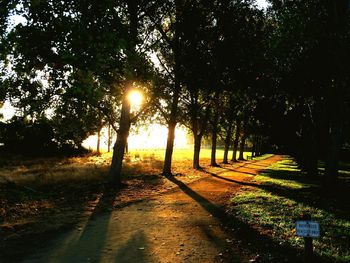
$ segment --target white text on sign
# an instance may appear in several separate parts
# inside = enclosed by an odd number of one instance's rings
[[[296,224],[296,232],[297,236],[305,237],[318,238],[320,235],[320,230],[319,223],[314,221],[297,221]]]

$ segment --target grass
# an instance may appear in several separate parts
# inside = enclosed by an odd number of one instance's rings
[[[23,160],[6,160],[0,164],[0,239],[5,241],[4,246],[0,246],[0,254],[5,252],[14,257],[24,255],[26,250],[30,250],[30,246],[24,243],[26,239],[31,240],[34,233],[36,238],[42,234],[44,239],[46,233],[56,233],[67,227],[71,226],[85,218],[143,199],[175,187],[173,183],[161,176],[164,154],[164,150],[135,150],[129,152],[125,157],[123,168],[123,183],[127,186],[117,191],[109,187],[106,181],[111,160],[111,153],[105,153],[99,156],[95,155],[88,155],[83,157],[67,158],[58,158]],[[222,168],[209,166],[211,150],[207,149],[202,150],[200,160],[203,170],[192,169],[192,149],[175,149],[173,157],[173,172],[179,181],[188,183],[207,175],[207,171],[214,172]],[[218,164],[223,154],[223,150],[217,150]],[[24,249],[19,255],[18,249],[10,249],[20,247]],[[251,153],[244,153],[245,157]]]
[[[59,158],[8,161],[6,166],[0,167],[0,226],[9,226],[14,224],[40,220],[36,217],[44,217],[48,214],[59,213],[61,207],[69,211],[82,211],[102,193],[106,181],[111,160],[111,153],[105,153],[100,156],[94,155],[88,155],[84,157],[66,158]],[[161,175],[165,150],[132,150],[125,157],[123,168],[123,181],[132,189],[139,188],[146,191],[149,187],[147,194],[151,194],[157,191],[156,187],[160,188],[159,184],[166,184]],[[186,175],[185,180],[194,180],[204,175],[204,172],[192,169],[192,149],[175,149],[173,157],[173,173],[179,175]],[[201,165],[208,166],[211,151],[204,148],[201,152]],[[218,160],[224,154],[222,150],[217,151]],[[249,155],[245,152],[244,156]]]
[[[165,155],[165,150],[163,149],[149,149],[145,150],[130,150],[129,155],[133,157],[143,159],[141,158],[152,156],[157,159],[163,160]],[[175,147],[173,155],[173,161],[183,161],[185,160],[192,161],[193,155],[193,150],[191,149],[176,149]],[[210,159],[211,155],[211,149],[207,149],[203,148],[205,149],[201,149],[200,154],[201,161],[206,161]],[[218,163],[224,155],[224,151],[221,149],[217,149],[216,154]],[[252,152],[244,152],[243,155],[245,159],[252,154],[250,153]],[[238,157],[238,152],[237,155]]]
[[[295,221],[299,219],[302,213],[311,213],[313,220],[320,222],[322,234],[320,238],[314,240],[315,253],[321,258],[332,261],[343,262],[350,262],[350,205],[345,199],[350,188],[349,185],[345,184],[346,180],[336,190],[322,188],[319,182],[307,180],[301,173],[292,159],[287,159],[270,166],[268,170],[256,176],[254,182],[255,186],[246,187],[231,199],[231,212],[241,220],[256,228],[261,232],[271,236],[277,243],[286,244],[301,250],[303,247],[303,239],[296,236],[295,229]]]
[[[105,153],[100,156],[94,155],[88,155],[83,157],[79,157],[59,159],[38,159],[23,161],[20,160],[11,162],[7,165],[0,168],[0,184],[10,180],[14,182],[34,187],[42,185],[47,185],[66,182],[95,181],[100,181],[106,179],[111,161],[112,153]],[[162,169],[165,150],[151,149],[145,150],[132,150],[125,156],[123,168],[123,178],[128,179],[138,177],[149,177],[149,175],[159,175]],[[192,149],[174,149],[173,158],[173,169],[175,174],[179,173],[188,172],[192,165],[193,154]],[[207,165],[210,161],[211,149],[202,149],[200,156],[201,165]],[[223,150],[217,149],[217,162],[219,163],[223,155]],[[251,152],[244,152],[245,159]]]

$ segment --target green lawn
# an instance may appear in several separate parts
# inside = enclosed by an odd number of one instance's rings
[[[350,189],[347,178],[334,189],[323,188],[319,182],[307,180],[301,173],[292,159],[286,159],[269,167],[269,169],[254,178],[253,186],[244,188],[241,192],[232,198],[231,203],[232,213],[242,221],[256,228],[265,233],[269,233],[277,243],[289,245],[297,249],[302,249],[304,243],[302,238],[296,236],[295,231],[295,221],[300,218],[301,213],[310,213],[313,219],[320,223],[322,233],[320,238],[314,241],[315,252],[320,258],[327,259],[331,261],[350,262],[350,204],[348,197],[349,189]]]

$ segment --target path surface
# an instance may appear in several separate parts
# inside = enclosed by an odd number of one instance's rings
[[[252,255],[235,245],[237,241],[225,224],[227,220],[224,211],[224,206],[227,202],[230,195],[234,194],[241,187],[242,183],[250,181],[255,174],[267,167],[272,163],[280,160],[280,156],[274,156],[264,160],[240,163],[229,169],[223,169],[223,173],[211,174],[207,177],[186,185],[177,179],[170,180],[179,187],[168,192],[108,213],[91,217],[75,229],[67,233],[63,233],[41,250],[36,252],[23,262],[116,262],[120,263],[167,262],[248,262]]]

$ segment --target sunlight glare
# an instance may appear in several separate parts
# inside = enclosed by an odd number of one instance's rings
[[[165,149],[166,147],[168,131],[167,127],[157,124],[152,124],[147,127],[142,127],[137,134],[130,134],[128,142],[129,142],[129,149]],[[184,148],[188,147],[187,139],[186,137],[187,131],[181,127],[177,127],[175,131],[175,138],[174,147],[179,148]]]
[[[129,149],[166,149],[167,138],[168,132],[167,127],[157,124],[151,124],[147,126],[140,127],[137,132],[131,132],[128,139]],[[188,142],[187,137],[187,131],[181,127],[177,127],[175,131],[175,137],[174,148],[182,149],[191,147]],[[97,135],[92,135],[85,140],[82,145],[87,149],[96,150],[97,142]],[[107,151],[107,129],[103,128],[101,132],[100,148],[103,152]],[[115,140],[115,136],[112,140],[112,147]]]
[[[129,93],[128,98],[130,102],[131,106],[131,107],[136,109],[140,108],[141,105],[143,100],[143,97],[141,92],[137,90],[133,90]]]
[[[15,114],[15,109],[8,100],[6,100],[0,109],[0,116],[2,115],[3,120],[6,121],[12,118]]]

